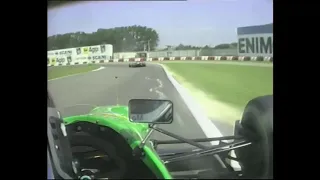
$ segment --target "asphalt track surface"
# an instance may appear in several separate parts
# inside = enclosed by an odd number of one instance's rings
[[[174,120],[172,124],[166,125],[159,125],[166,130],[182,136],[186,138],[204,138],[206,137],[202,130],[177,91],[168,79],[167,76],[161,66],[156,64],[150,63],[146,67],[138,68],[129,68],[127,63],[118,64],[104,64],[105,69],[93,72],[86,73],[54,80],[48,82],[48,87],[51,92],[57,107],[63,116],[75,115],[82,113],[86,113],[93,107],[79,107],[66,109],[65,107],[77,104],[88,104],[100,106],[113,105],[119,104],[123,105],[127,105],[129,100],[135,98],[169,99],[174,103]],[[190,145],[184,144],[180,144],[178,145],[163,145],[158,148],[165,149],[191,147]],[[154,132],[151,138],[159,140],[173,139],[157,132]]]

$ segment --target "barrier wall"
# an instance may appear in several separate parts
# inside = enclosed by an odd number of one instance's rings
[[[238,50],[236,48],[224,49],[215,49],[211,48],[213,49],[202,49],[199,51],[199,55],[197,56],[238,56]]]
[[[74,65],[89,64],[110,63],[124,62],[145,61],[150,61],[154,62],[159,61],[260,61],[273,62],[273,57],[261,57],[237,56],[199,56],[193,57],[190,56],[186,57],[169,57],[149,58],[125,58],[106,60],[101,60],[97,61],[92,59],[88,59],[79,61],[73,61],[69,63],[67,62],[62,63],[60,62],[52,61],[48,61],[48,66],[59,66]]]
[[[119,53],[114,53],[113,56],[114,59],[127,58],[135,58],[137,54],[137,52],[123,52]]]
[[[198,50],[173,50],[171,51],[159,51],[147,52],[149,53],[149,57],[151,58],[164,57],[179,57],[194,56],[198,56]]]
[[[211,48],[211,49],[190,50],[184,50],[164,51],[152,51],[148,52],[148,57],[152,58],[171,57],[181,57],[194,56],[192,57],[201,56],[236,56],[238,55],[238,51],[236,48],[230,49],[215,49]],[[138,52],[121,52],[117,53],[114,53],[113,57],[116,59],[125,58],[135,58],[137,53]]]

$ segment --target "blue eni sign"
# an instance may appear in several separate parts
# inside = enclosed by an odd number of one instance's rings
[[[256,56],[273,57],[273,24],[266,24],[266,25],[244,27],[241,27],[237,28],[238,44],[238,55],[241,56]]]

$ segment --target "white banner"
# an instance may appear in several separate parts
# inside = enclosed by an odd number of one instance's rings
[[[112,56],[113,52],[113,50],[112,45],[98,45],[94,46],[80,47],[76,48],[76,54],[77,56],[82,55],[92,55],[94,56],[99,55]]]
[[[113,46],[109,44],[105,44],[107,45],[99,45],[82,47],[74,48],[62,49],[50,51],[47,52],[48,58],[48,65],[52,65],[61,64],[65,65],[66,64],[74,63],[78,62],[79,63],[92,61],[111,60],[113,55]]]

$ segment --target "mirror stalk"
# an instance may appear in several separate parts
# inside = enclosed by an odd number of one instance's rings
[[[146,143],[149,139],[154,130],[153,128],[157,126],[155,124],[151,124],[149,125],[150,129],[146,136],[145,137],[141,142],[133,151],[133,157],[137,159],[143,158],[145,154],[145,153],[143,149]]]

